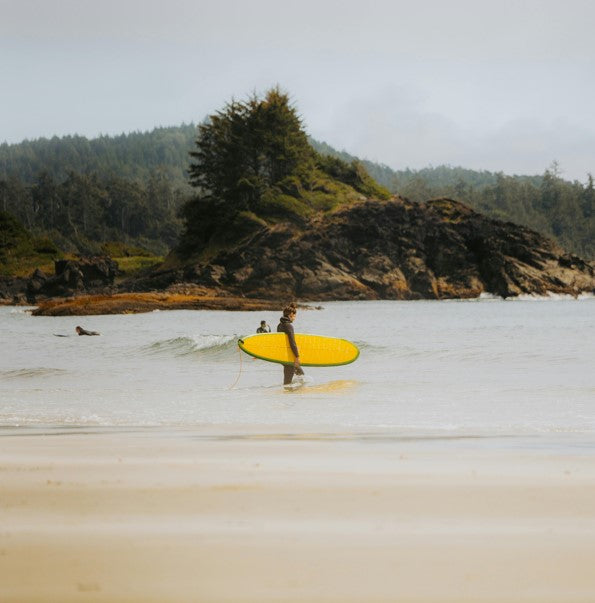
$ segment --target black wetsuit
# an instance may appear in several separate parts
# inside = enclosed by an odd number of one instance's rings
[[[299,357],[299,352],[295,341],[294,330],[293,326],[289,318],[282,316],[279,324],[277,327],[277,332],[282,332],[286,334],[288,338],[290,346],[295,357]],[[290,384],[296,371],[294,364],[283,365],[284,371],[284,385]]]
[[[266,333],[270,333],[270,328],[268,325],[264,327],[259,327],[256,332],[258,334]]]
[[[100,335],[98,332],[94,331],[87,331],[86,329],[80,328],[77,331],[78,335],[81,336],[85,335],[89,336],[93,336]]]

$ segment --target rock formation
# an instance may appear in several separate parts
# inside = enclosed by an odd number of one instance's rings
[[[76,260],[59,260],[55,262],[55,275],[48,276],[38,268],[27,282],[26,295],[29,303],[34,303],[40,299],[55,297],[63,297],[81,293],[96,292],[103,291],[114,284],[114,280],[118,270],[117,262],[108,257],[102,256],[80,258]]]
[[[488,218],[453,200],[442,198],[420,204],[396,197],[387,201],[367,200],[342,207],[332,213],[315,216],[303,229],[287,223],[263,227],[251,237],[235,247],[221,252],[207,262],[191,262],[176,271],[161,271],[144,280],[128,284],[127,288],[142,290],[165,287],[176,282],[190,282],[250,297],[313,300],[474,298],[485,292],[505,297],[527,294],[544,295],[550,293],[575,295],[595,290],[594,267],[576,256],[565,253],[550,240],[525,227]]]

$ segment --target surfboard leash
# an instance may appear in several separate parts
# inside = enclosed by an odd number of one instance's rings
[[[229,390],[233,389],[237,384],[241,376],[242,370],[242,352],[240,348],[238,346],[239,360],[240,360],[239,365],[239,371],[237,377],[235,381],[228,389]]]

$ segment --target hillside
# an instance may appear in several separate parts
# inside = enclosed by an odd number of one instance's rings
[[[0,276],[27,276],[37,267],[53,266],[53,261],[62,255],[54,243],[46,238],[33,237],[10,213],[0,211]]]
[[[118,178],[146,184],[157,170],[175,188],[181,188],[189,192],[188,178],[189,152],[193,146],[197,128],[193,123],[174,127],[160,127],[148,132],[135,132],[113,136],[103,136],[93,139],[77,135],[29,140],[9,145],[5,143],[0,145],[0,179],[14,178],[24,185],[32,185],[36,183],[40,174],[46,172],[56,181],[64,181],[71,172],[79,174],[95,174],[101,179]]]
[[[188,167],[189,181],[195,191],[180,206],[180,238],[172,241],[175,246],[163,263],[116,283],[118,265],[107,258],[62,261],[54,277],[38,271],[27,282],[18,284],[30,303],[47,300],[40,313],[88,313],[114,311],[145,311],[157,307],[201,307],[207,298],[217,307],[244,307],[257,300],[420,299],[474,298],[486,293],[510,298],[523,294],[578,294],[595,291],[594,266],[563,250],[551,240],[525,227],[486,216],[459,202],[442,196],[423,203],[393,195],[370,176],[362,163],[315,150],[308,139],[299,116],[285,93],[273,88],[264,98],[252,97],[244,101],[233,101],[200,125]],[[160,183],[152,173],[148,187],[129,181],[70,173],[64,183],[56,184],[46,172],[29,189],[33,220],[41,212],[46,225],[64,225],[74,241],[89,247],[124,230],[125,219],[139,219],[128,212],[130,196],[146,201],[135,210],[144,215],[146,227],[162,228],[176,204],[162,202],[169,185],[164,175]],[[566,202],[562,180],[546,172],[540,185],[541,195],[557,210]],[[27,241],[28,233],[11,220],[7,230]],[[498,174],[494,184],[485,184],[484,192],[509,184]],[[53,296],[63,297],[77,295],[68,303],[48,301]],[[3,298],[10,299],[8,287]]]
[[[62,186],[72,174],[80,178],[95,174],[101,186],[108,181],[123,182],[136,191],[127,198],[145,197],[141,204],[131,201],[125,212],[130,218],[143,216],[139,227],[125,224],[123,229],[114,218],[106,218],[106,227],[102,233],[89,232],[86,239],[114,239],[151,248],[160,253],[171,247],[180,232],[180,223],[174,216],[193,190],[188,183],[189,153],[194,147],[197,131],[194,123],[176,127],[158,128],[150,132],[138,132],[111,137],[105,136],[92,140],[79,136],[26,141],[14,145],[0,144],[0,192],[1,208],[12,213],[34,233],[50,235],[61,247],[84,251],[78,241],[59,223],[57,228],[48,228],[44,205],[36,207],[33,199],[35,189],[44,172],[56,186]],[[555,240],[567,250],[587,258],[595,259],[595,190],[592,177],[586,175],[586,183],[569,182],[560,177],[554,165],[542,175],[515,176],[448,166],[429,167],[421,170],[397,169],[363,160],[361,164],[376,182],[391,192],[418,202],[437,197],[454,198],[489,216],[527,226]],[[309,142],[319,154],[337,157],[349,164],[358,158],[311,138]],[[175,212],[166,219],[152,220],[151,207],[166,205]],[[163,190],[150,197],[145,193],[156,178]],[[156,222],[166,225],[167,234],[147,224]],[[79,233],[85,233],[85,226],[77,225]]]
[[[285,94],[274,88],[264,97],[232,102],[200,127],[189,175],[198,192],[184,209],[185,226],[180,244],[164,264],[147,277],[126,283],[126,288],[139,290],[189,284],[224,290],[227,294],[269,299],[435,299],[477,297],[484,292],[510,298],[524,293],[541,295],[552,293],[577,295],[595,289],[594,268],[576,256],[568,255],[552,241],[527,228],[483,216],[462,203],[442,197],[422,204],[391,195],[371,178],[362,165],[317,152],[311,147],[296,111]]]
[[[428,199],[443,197],[456,199],[491,217],[529,227],[555,240],[565,249],[586,258],[595,259],[595,184],[591,174],[586,175],[586,184],[567,181],[560,177],[555,161],[542,175],[508,175],[449,166],[430,167],[419,170],[394,170],[387,166],[364,160],[360,161],[372,178],[392,192],[416,202],[422,202]],[[338,152],[327,144],[313,141],[313,145],[318,151],[338,157],[345,161],[351,161],[357,158],[344,152]]]
[[[389,200],[366,199],[342,206],[335,211],[310,217],[300,228],[288,223],[262,225],[250,236],[218,252],[171,266],[164,265],[150,276],[126,283],[126,290],[147,291],[188,283],[251,298],[317,300],[474,298],[486,293],[506,297],[528,294],[545,295],[549,293],[577,295],[583,292],[594,293],[595,280],[593,267],[576,256],[567,254],[550,240],[527,228],[488,218],[453,200],[438,199],[419,204],[396,197]]]

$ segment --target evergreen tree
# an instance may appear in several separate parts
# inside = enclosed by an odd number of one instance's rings
[[[195,151],[190,154],[194,160],[189,169],[191,184],[200,190],[199,196],[215,203],[228,205],[232,212],[243,209],[256,210],[266,190],[283,183],[284,178],[306,174],[314,166],[314,155],[295,109],[291,106],[287,95],[276,88],[269,91],[263,99],[254,96],[244,102],[232,101],[221,111],[213,115],[204,123],[200,125]]]

